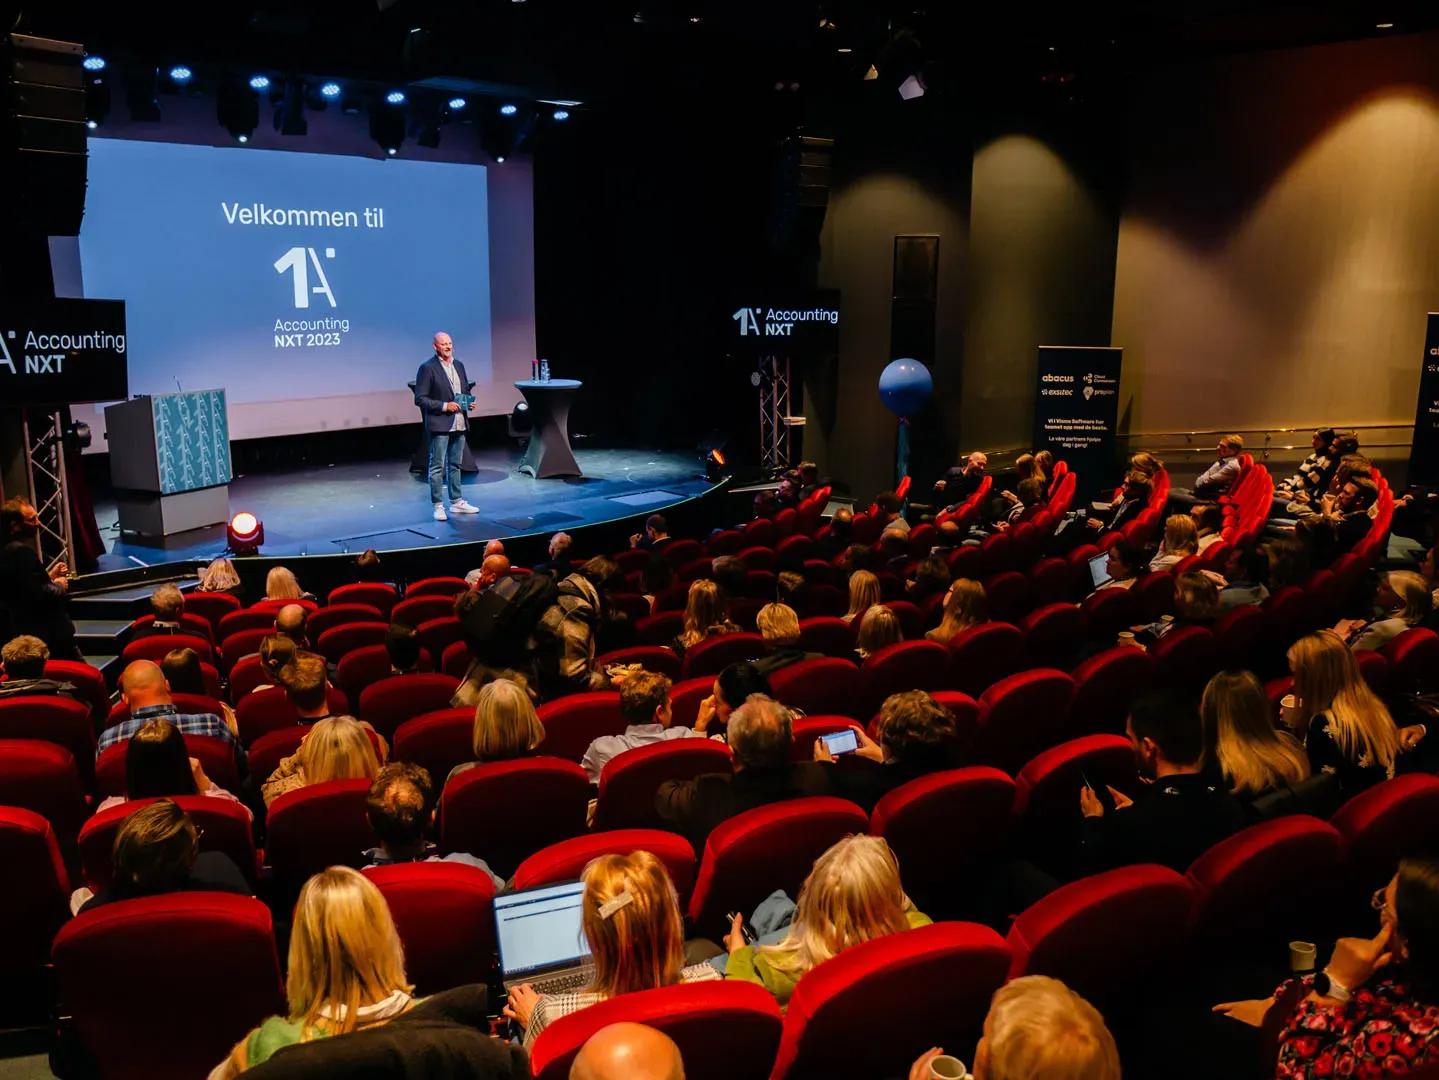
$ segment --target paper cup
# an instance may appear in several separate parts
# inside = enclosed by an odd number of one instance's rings
[[[1316,947],[1314,943],[1299,941],[1290,941],[1289,946],[1289,959],[1291,971],[1298,973],[1305,973],[1313,971],[1316,965]]]
[[[965,1065],[961,1060],[950,1055],[939,1055],[930,1062],[929,1077],[933,1080],[964,1080],[969,1074]]]
[[[1136,637],[1133,631],[1122,631],[1118,633],[1117,645],[1127,645],[1132,646],[1136,644]]]

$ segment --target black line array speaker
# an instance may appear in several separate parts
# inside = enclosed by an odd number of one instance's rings
[[[774,204],[771,220],[771,247],[776,253],[793,256],[817,258],[819,254],[819,239],[827,208],[831,184],[831,165],[834,139],[797,135],[784,139],[777,164]]]
[[[911,358],[932,367],[934,363],[939,237],[932,235],[895,235],[892,269],[891,358]]]
[[[0,158],[11,195],[8,220],[3,222],[4,231],[54,236],[77,236],[84,210],[87,170],[87,135],[83,62],[84,50],[81,45],[14,33],[5,38],[3,50],[3,106],[0,110]]]

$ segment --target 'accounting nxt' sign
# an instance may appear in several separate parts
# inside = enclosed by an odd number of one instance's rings
[[[44,300],[16,300],[0,313],[0,398],[8,404],[25,406],[125,400],[128,396],[125,312],[123,300],[48,299]]]
[[[839,296],[836,290],[825,290],[802,297],[766,298],[766,302],[755,304],[753,296],[730,310],[730,345],[737,350],[764,355],[773,353],[793,356],[830,354],[837,350],[839,317]]]

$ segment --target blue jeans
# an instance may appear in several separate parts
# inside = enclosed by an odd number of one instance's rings
[[[452,504],[461,499],[461,466],[464,447],[465,431],[430,434],[428,470],[431,503],[443,503],[448,472],[448,501]]]

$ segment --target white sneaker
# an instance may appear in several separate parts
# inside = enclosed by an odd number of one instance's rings
[[[434,506],[433,516],[436,521],[444,521],[448,520],[443,504],[437,502]]]
[[[470,504],[462,498],[451,503],[450,508],[450,513],[461,514],[475,514],[479,513],[478,509]]]

